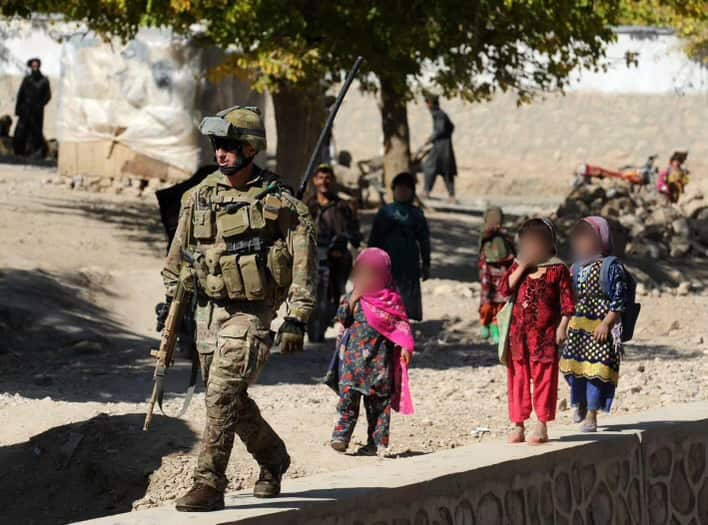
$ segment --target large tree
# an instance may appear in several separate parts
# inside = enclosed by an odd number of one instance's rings
[[[195,33],[200,40],[237,50],[223,70],[247,74],[256,88],[272,91],[278,128],[278,169],[291,178],[301,173],[323,116],[322,95],[327,84],[337,80],[358,54],[368,59],[360,77],[362,89],[379,92],[387,174],[408,168],[410,152],[406,102],[424,87],[473,102],[490,98],[497,90],[518,92],[520,102],[528,101],[537,92],[562,89],[574,67],[597,67],[606,44],[614,37],[609,26],[619,20],[618,0],[391,0],[236,0],[7,0],[0,8],[3,13],[58,12],[75,19],[85,19],[91,27],[103,33],[131,36],[141,24],[170,25],[179,31]]]

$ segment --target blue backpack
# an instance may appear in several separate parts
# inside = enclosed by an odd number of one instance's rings
[[[621,341],[625,342],[632,339],[637,321],[641,310],[641,304],[636,302],[636,280],[623,264],[625,278],[625,310],[621,316],[622,332]],[[608,256],[603,259],[600,278],[600,285],[603,292],[608,296],[611,294],[609,273],[612,264],[617,263],[622,264],[616,256]],[[574,264],[571,268],[571,272],[574,290],[578,289],[579,268]]]

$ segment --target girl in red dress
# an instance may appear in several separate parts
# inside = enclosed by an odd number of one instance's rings
[[[555,419],[557,401],[559,356],[557,347],[566,340],[569,320],[575,311],[570,272],[563,262],[556,257],[554,225],[548,219],[531,219],[523,224],[519,233],[520,256],[502,279],[500,293],[511,297],[514,302],[509,338],[508,381],[508,395],[510,419],[515,426],[509,437],[509,442],[516,443],[527,441],[531,444],[539,444],[548,441],[547,422]],[[525,434],[525,423],[534,409],[539,423],[527,440]]]

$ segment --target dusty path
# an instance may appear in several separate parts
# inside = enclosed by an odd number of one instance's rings
[[[165,247],[154,201],[78,192],[42,182],[52,173],[0,165],[0,465],[0,493],[9,503],[0,523],[54,524],[131,509],[172,499],[189,485],[197,441],[204,420],[203,394],[199,393],[184,420],[156,419],[149,434],[140,432],[144,402],[152,383],[147,349],[155,343],[153,306],[162,296],[159,271]],[[435,252],[433,278],[424,285],[426,319],[416,327],[419,347],[411,377],[418,414],[407,419],[394,414],[392,429],[392,454],[404,465],[405,457],[502,437],[506,430],[505,370],[496,365],[495,350],[477,340],[475,266],[477,217],[431,214]],[[708,296],[700,290],[684,297],[667,292],[640,297],[644,307],[636,341],[628,347],[615,410],[619,413],[708,397]],[[294,460],[291,478],[327,470],[345,469],[377,459],[335,455],[327,446],[337,398],[318,382],[330,356],[331,342],[292,356],[274,354],[253,394],[264,414],[287,442]],[[236,446],[229,470],[232,489],[251,485],[257,469],[240,445]],[[183,389],[188,365],[182,362],[171,376],[174,390]],[[570,423],[570,411],[559,412],[559,424]],[[363,441],[363,428],[357,429],[356,440]],[[561,385],[561,406],[567,390]],[[696,289],[705,286],[696,276]]]

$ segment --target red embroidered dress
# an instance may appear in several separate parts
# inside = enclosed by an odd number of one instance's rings
[[[572,316],[575,308],[572,290],[572,280],[568,268],[563,264],[548,266],[544,275],[536,279],[526,276],[519,285],[513,312],[510,330],[510,355],[513,360],[522,360],[527,356],[533,361],[542,361],[549,362],[558,358],[555,332],[562,316]],[[509,297],[512,293],[509,287],[509,277],[518,266],[515,262],[500,282],[500,292]]]

